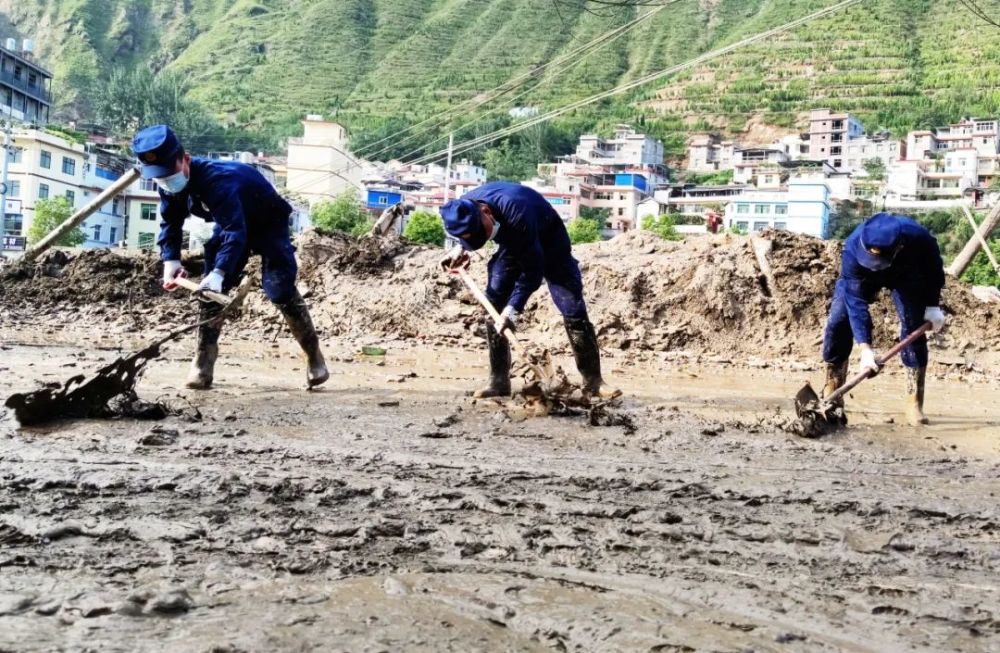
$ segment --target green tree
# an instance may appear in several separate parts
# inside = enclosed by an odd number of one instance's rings
[[[878,181],[884,180],[886,175],[886,167],[884,161],[877,158],[873,158],[864,161],[863,166],[870,179]]]
[[[677,232],[674,220],[671,216],[665,214],[658,216],[646,215],[641,222],[642,229],[652,232],[664,239],[669,240],[680,240],[684,237]]]
[[[970,284],[979,285],[995,286],[1000,287],[1000,274],[994,269],[985,252],[980,250],[962,276],[962,280]],[[991,251],[996,259],[1000,260],[1000,239],[995,239],[989,242]]]
[[[311,212],[312,223],[318,228],[328,231],[337,231],[353,235],[363,234],[366,226],[370,227],[371,219],[360,204],[357,189],[349,188],[332,200],[320,202],[313,206]]]
[[[594,220],[580,217],[569,221],[567,225],[567,230],[571,243],[575,244],[595,242],[602,239],[601,230],[599,224]]]
[[[403,236],[414,243],[443,245],[445,240],[445,232],[442,220],[439,215],[425,211],[417,211],[411,215],[403,231]]]
[[[40,199],[35,204],[35,213],[27,234],[29,243],[34,244],[38,242],[54,229],[68,219],[72,213],[72,208],[68,200],[64,197],[57,197],[49,199]],[[78,226],[57,240],[56,245],[73,247],[82,244],[86,239],[83,230]]]
[[[610,216],[610,209],[606,208],[601,208],[582,206],[580,209],[579,219],[595,221],[602,229]]]

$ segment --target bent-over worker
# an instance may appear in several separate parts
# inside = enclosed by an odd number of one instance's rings
[[[190,156],[168,125],[156,125],[142,130],[133,138],[133,150],[139,161],[142,179],[156,181],[160,195],[161,230],[157,241],[164,264],[163,287],[170,291],[177,289],[175,278],[186,275],[181,264],[182,225],[190,214],[214,223],[212,236],[204,245],[204,276],[199,287],[216,292],[227,292],[239,283],[251,253],[262,258],[262,285],[265,295],[279,308],[308,359],[307,382],[310,387],[326,382],[329,375],[308,309],[295,285],[297,266],[289,233],[289,218],[292,208],[256,169],[243,163],[208,160]],[[212,386],[221,325],[209,323],[199,327],[197,349],[187,381],[188,388],[207,389]],[[218,315],[223,308],[214,302],[202,302],[200,320],[204,322]]]
[[[937,239],[927,230],[909,217],[879,212],[857,227],[845,242],[840,275],[836,284],[823,344],[823,358],[826,364],[825,396],[844,384],[854,341],[860,346],[860,371],[878,372],[877,356],[872,346],[872,322],[869,305],[882,289],[890,289],[901,324],[900,334],[902,339],[926,322],[931,322],[933,331],[944,327],[945,317],[939,305],[945,277]],[[901,356],[907,375],[906,419],[911,425],[926,424],[923,408],[928,351],[927,338],[921,337],[902,351]]]
[[[509,396],[511,392],[510,376],[511,362],[510,344],[504,334],[505,329],[513,329],[529,298],[545,279],[552,300],[562,315],[578,369],[583,378],[585,393],[606,398],[617,396],[620,392],[606,384],[602,376],[597,336],[588,316],[579,266],[571,254],[571,244],[563,221],[545,198],[533,189],[515,183],[493,182],[468,192],[459,199],[450,201],[441,208],[445,229],[460,242],[462,250],[452,250],[441,263],[448,272],[469,265],[468,251],[478,250],[491,240],[499,246],[487,265],[489,278],[486,295],[500,314],[499,324],[487,317],[486,326],[490,366],[490,381],[486,388],[475,393],[480,397]]]

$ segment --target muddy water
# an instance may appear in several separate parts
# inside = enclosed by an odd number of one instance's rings
[[[206,394],[181,390],[187,345],[175,347],[146,374],[139,394],[197,407],[201,421],[82,421],[20,431],[7,421],[0,428],[0,646],[12,650],[233,651],[281,650],[994,651],[1000,646],[1000,510],[1000,411],[995,382],[933,381],[927,410],[938,423],[920,431],[891,423],[902,386],[900,377],[879,378],[876,392],[854,394],[855,427],[824,441],[801,440],[766,427],[760,416],[789,411],[795,387],[816,372],[780,373],[664,363],[639,367],[610,364],[637,429],[595,428],[576,418],[525,419],[493,402],[476,403],[463,395],[483,376],[482,359],[471,352],[394,350],[383,360],[354,358],[355,345],[331,349],[334,377],[322,392],[304,393],[301,365],[283,339],[274,346],[230,346],[217,372],[218,388]],[[7,345],[0,357],[0,395],[96,367],[115,352]]]

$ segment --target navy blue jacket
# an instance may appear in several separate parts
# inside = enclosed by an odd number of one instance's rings
[[[255,240],[255,236],[274,232],[274,227],[283,226],[287,232],[288,219],[293,208],[278,194],[270,183],[252,166],[240,163],[191,158],[189,182],[182,192],[172,195],[160,190],[161,230],[158,241],[162,260],[180,260],[182,244],[182,224],[190,214],[216,223],[215,233],[221,240],[214,266],[229,275],[233,274],[248,246]]]
[[[874,300],[879,290],[885,288],[904,291],[906,297],[923,303],[924,307],[940,305],[941,292],[945,283],[943,264],[936,238],[925,228],[910,218],[899,216],[902,228],[902,246],[891,266],[884,270],[874,271],[864,267],[858,262],[857,253],[861,246],[861,233],[863,225],[859,225],[846,240],[842,258],[842,266],[838,285],[843,293],[853,334],[857,343],[871,343],[871,319],[868,304]]]
[[[463,199],[483,202],[489,205],[500,226],[495,242],[500,246],[496,255],[498,259],[506,259],[516,265],[501,267],[501,274],[517,274],[518,278],[508,304],[521,313],[529,298],[540,286],[545,274],[547,260],[550,264],[571,259],[571,244],[565,227],[560,216],[543,196],[533,189],[515,183],[505,182],[490,182],[463,195]]]

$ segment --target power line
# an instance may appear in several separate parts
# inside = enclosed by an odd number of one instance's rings
[[[487,135],[456,145],[453,154],[458,154],[510,135],[537,124],[548,121],[563,114],[638,87],[665,76],[670,75],[726,54],[750,44],[769,38],[817,19],[859,3],[864,0],[844,0],[836,4],[785,24],[704,54],[685,62],[647,75],[609,90],[578,101]],[[428,162],[441,158],[448,150],[441,150],[409,162],[410,164],[419,164]]]
[[[979,6],[975,0],[959,0],[960,3],[969,11],[987,23],[995,27],[1000,28],[1000,23],[988,16]]]

